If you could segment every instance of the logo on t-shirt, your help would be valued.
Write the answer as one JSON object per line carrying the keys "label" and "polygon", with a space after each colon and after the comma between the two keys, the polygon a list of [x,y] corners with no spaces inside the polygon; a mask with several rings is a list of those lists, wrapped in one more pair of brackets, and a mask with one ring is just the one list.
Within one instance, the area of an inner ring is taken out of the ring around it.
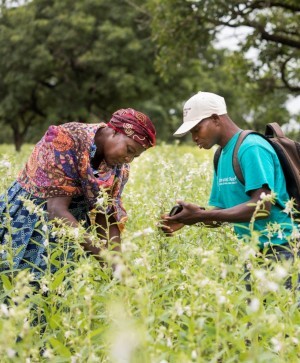
{"label": "logo on t-shirt", "polygon": [[218,183],[219,181],[219,186],[222,185],[228,185],[237,184],[237,177],[235,176],[233,177],[219,178]]}

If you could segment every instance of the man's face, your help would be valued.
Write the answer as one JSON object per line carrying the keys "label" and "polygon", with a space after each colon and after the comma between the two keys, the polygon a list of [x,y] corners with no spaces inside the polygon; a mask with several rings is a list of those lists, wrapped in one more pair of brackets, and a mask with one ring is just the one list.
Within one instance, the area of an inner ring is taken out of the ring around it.
{"label": "man's face", "polygon": [[217,143],[218,137],[218,129],[216,125],[215,120],[211,117],[204,119],[195,126],[195,127],[191,129],[192,138],[199,148],[209,149]]}
{"label": "man's face", "polygon": [[130,163],[135,158],[141,155],[145,150],[141,145],[132,139],[121,133],[116,132],[112,137],[107,139],[104,146],[104,157],[107,164],[111,166],[124,163]]}

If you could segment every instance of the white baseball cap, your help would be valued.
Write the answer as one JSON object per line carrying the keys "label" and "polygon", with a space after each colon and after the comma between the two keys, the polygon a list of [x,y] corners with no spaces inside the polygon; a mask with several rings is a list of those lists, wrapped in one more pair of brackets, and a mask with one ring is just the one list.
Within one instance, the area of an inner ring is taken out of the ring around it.
{"label": "white baseball cap", "polygon": [[174,136],[183,136],[201,121],[204,119],[209,117],[213,114],[222,115],[227,113],[226,104],[224,98],[216,94],[208,92],[202,92],[200,91],[189,99],[184,105],[183,110],[183,123],[174,134]]}

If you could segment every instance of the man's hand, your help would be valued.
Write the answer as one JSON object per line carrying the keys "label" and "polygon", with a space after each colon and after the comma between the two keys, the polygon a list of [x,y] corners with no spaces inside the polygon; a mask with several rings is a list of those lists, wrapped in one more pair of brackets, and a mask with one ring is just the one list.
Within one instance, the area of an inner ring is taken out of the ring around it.
{"label": "man's hand", "polygon": [[183,207],[183,210],[179,213],[171,217],[166,215],[165,219],[168,223],[168,225],[172,223],[175,223],[185,225],[192,225],[198,222],[202,221],[201,216],[203,213],[204,208],[192,203],[187,203],[183,201],[179,200],[176,202]]}
{"label": "man's hand", "polygon": [[184,224],[176,222],[177,221],[171,221],[167,220],[168,214],[165,214],[161,216],[161,221],[160,219],[159,227],[165,234],[165,235],[169,237],[173,235],[173,233],[179,230],[183,227],[184,227]]}
{"label": "man's hand", "polygon": [[183,207],[183,210],[173,216],[166,214],[162,215],[159,227],[167,236],[172,236],[174,232],[178,231],[186,225],[191,225],[196,223],[201,220],[199,214],[204,208],[192,203],[187,203],[183,201],[177,201],[177,203]]}

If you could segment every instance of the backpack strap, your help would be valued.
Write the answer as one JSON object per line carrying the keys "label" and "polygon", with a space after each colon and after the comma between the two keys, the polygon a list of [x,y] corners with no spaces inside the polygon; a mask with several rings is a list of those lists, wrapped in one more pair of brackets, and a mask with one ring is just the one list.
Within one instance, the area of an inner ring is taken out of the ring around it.
{"label": "backpack strap", "polygon": [[[262,135],[252,130],[244,130],[239,134],[238,139],[235,145],[233,153],[232,162],[234,172],[240,182],[244,185],[245,183],[244,177],[241,168],[240,164],[238,160],[238,153],[240,146],[246,137],[250,134],[257,134],[261,136],[263,136]],[[222,148],[219,146],[214,155],[213,161],[215,173],[217,174],[217,171],[219,159],[222,151]]]}
{"label": "backpack strap", "polygon": [[217,174],[217,171],[219,159],[222,151],[222,149],[220,145],[215,152],[214,155],[213,162],[214,166],[215,174]]}
{"label": "backpack strap", "polygon": [[244,185],[245,183],[244,176],[243,176],[240,164],[238,160],[238,153],[240,146],[246,137],[250,134],[255,132],[251,130],[243,130],[239,135],[238,139],[235,145],[233,153],[232,163],[234,171],[239,181]]}
{"label": "backpack strap", "polygon": [[275,137],[280,138],[285,136],[281,128],[278,123],[274,122],[275,123],[268,123],[266,126],[265,132],[265,136],[268,138]]}

